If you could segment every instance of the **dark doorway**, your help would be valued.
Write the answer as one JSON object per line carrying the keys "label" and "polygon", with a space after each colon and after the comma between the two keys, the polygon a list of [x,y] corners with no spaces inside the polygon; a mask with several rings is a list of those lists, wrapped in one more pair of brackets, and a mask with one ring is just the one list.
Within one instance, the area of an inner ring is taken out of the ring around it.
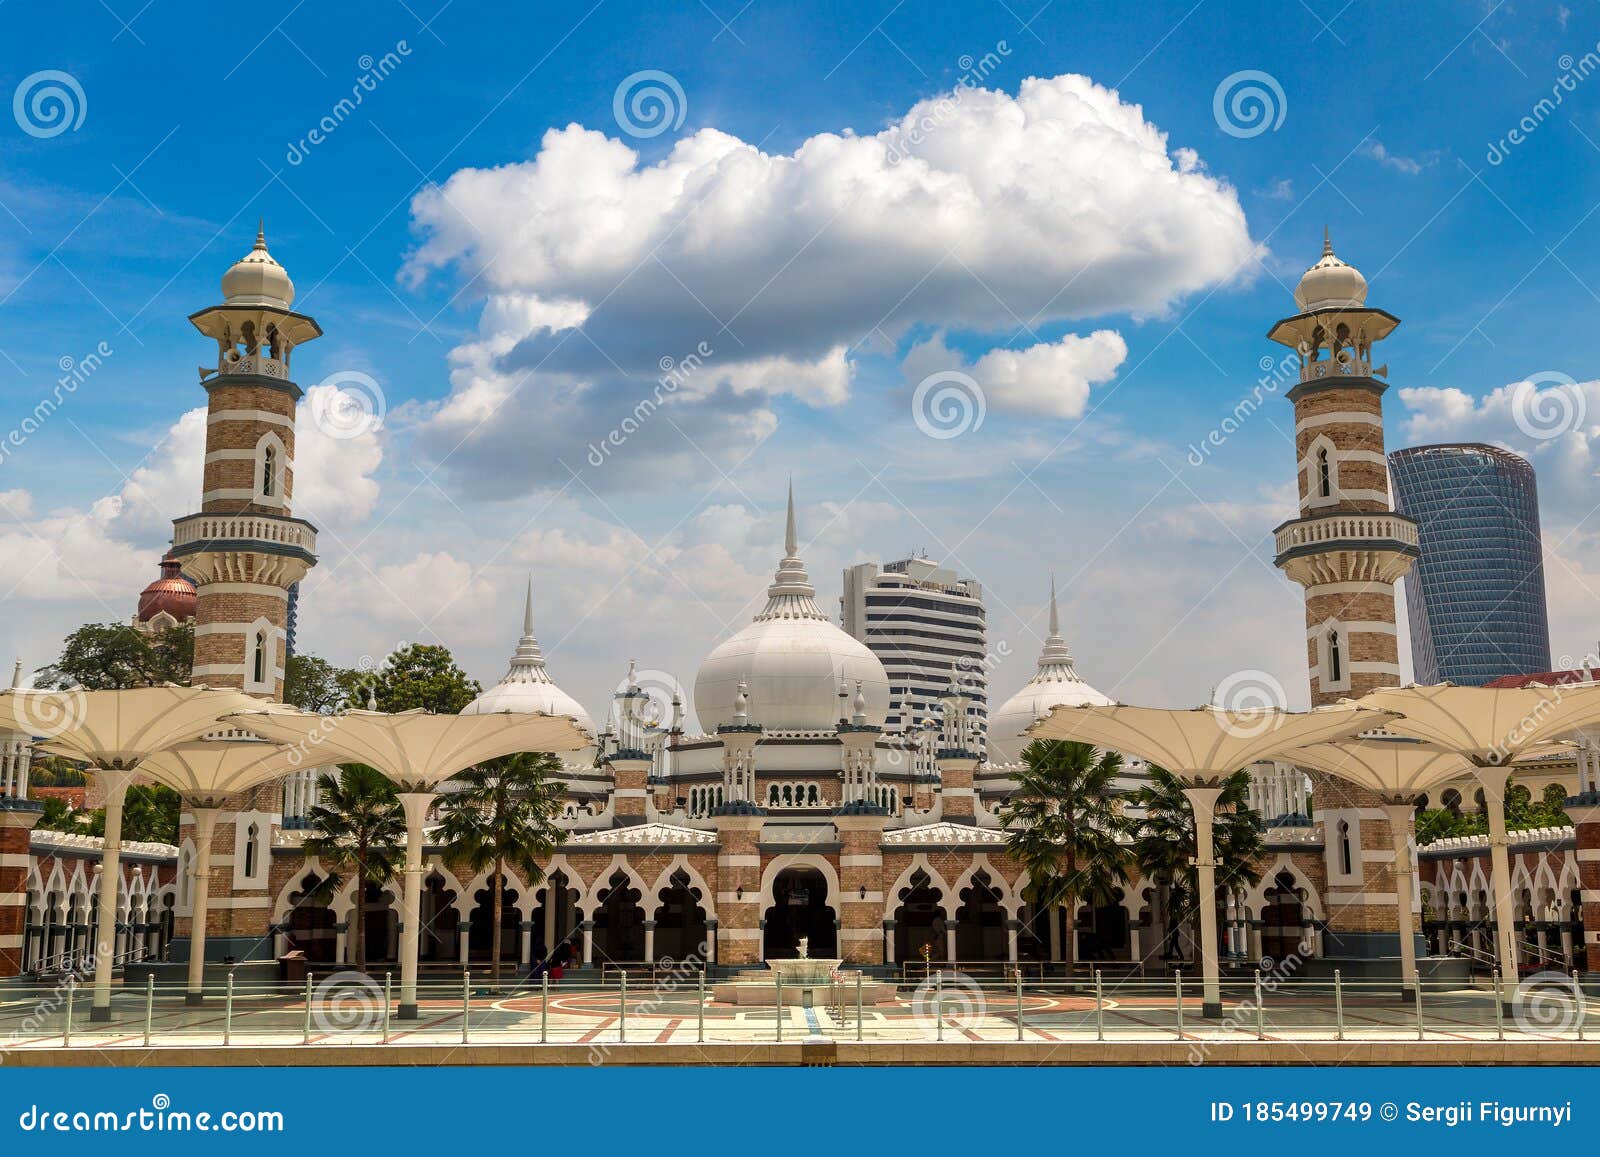
{"label": "dark doorway", "polygon": [[813,958],[838,958],[834,910],[829,906],[826,879],[820,871],[812,868],[792,868],[781,871],[774,882],[773,905],[765,911],[763,959],[785,959],[799,957],[799,939],[807,938],[807,955]]}
{"label": "dark doorway", "polygon": [[925,959],[931,962],[946,962],[947,949],[946,922],[940,903],[943,891],[934,887],[928,874],[919,869],[899,895],[900,904],[895,913],[895,959],[903,965],[918,963]]}
{"label": "dark doorway", "polygon": [[668,886],[660,895],[660,904],[655,913],[656,928],[654,943],[656,960],[703,961],[707,959],[709,949],[706,943],[708,932],[706,912],[702,906],[700,889],[692,887],[688,873],[680,869],[670,878]]}
{"label": "dark doorway", "polygon": [[625,962],[640,962],[644,960],[644,913],[641,903],[641,892],[632,886],[628,875],[619,870],[611,877],[608,887],[600,893],[598,906],[594,915],[593,950],[596,963]]}

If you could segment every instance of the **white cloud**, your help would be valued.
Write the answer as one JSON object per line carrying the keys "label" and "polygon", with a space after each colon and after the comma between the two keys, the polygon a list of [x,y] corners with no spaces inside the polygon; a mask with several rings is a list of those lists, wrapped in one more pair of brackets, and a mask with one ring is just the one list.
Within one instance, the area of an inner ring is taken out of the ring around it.
{"label": "white cloud", "polygon": [[[875,335],[897,342],[913,324],[980,334],[1109,314],[1160,315],[1186,295],[1247,278],[1265,251],[1252,240],[1234,188],[1208,173],[1192,150],[1174,149],[1138,107],[1080,75],[1024,80],[1017,95],[972,88],[921,103],[877,134],[819,133],[788,154],[773,154],[710,127],[679,141],[665,158],[648,165],[626,144],[575,124],[547,132],[533,160],[460,172],[414,198],[413,216],[422,238],[405,271],[414,280],[449,267],[488,292],[478,338],[454,351],[450,398],[415,412],[421,449],[483,491],[510,493],[565,476],[557,460],[573,465],[653,391],[665,358],[680,361],[703,343],[715,351],[670,400],[695,408],[692,448],[668,429],[634,439],[628,454],[699,469],[721,449],[736,457],[772,431],[780,396],[818,407],[844,403],[854,386],[851,350]],[[1036,412],[1069,412],[1117,339],[1106,331],[1089,338],[1100,358],[1083,373],[1069,346],[995,357],[998,405]],[[1064,368],[1064,394],[1043,379]]]}
{"label": "white cloud", "polygon": [[1055,343],[1042,342],[1020,350],[996,348],[969,365],[959,353],[947,349],[942,333],[910,350],[901,368],[908,382],[916,383],[931,373],[947,370],[965,372],[977,382],[987,405],[1003,410],[1068,419],[1082,417],[1092,386],[1110,380],[1127,356],[1127,345],[1116,331],[1098,330],[1086,336],[1068,334]]}

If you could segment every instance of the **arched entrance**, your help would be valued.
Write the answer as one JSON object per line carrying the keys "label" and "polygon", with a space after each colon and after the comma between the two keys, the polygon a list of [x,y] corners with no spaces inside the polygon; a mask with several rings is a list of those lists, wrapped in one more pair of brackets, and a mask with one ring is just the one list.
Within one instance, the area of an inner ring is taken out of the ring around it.
{"label": "arched entrance", "polygon": [[1083,907],[1080,911],[1080,923],[1078,929],[1078,959],[1086,961],[1102,961],[1128,959],[1130,952],[1129,920],[1127,911],[1120,901],[1120,891],[1110,904]]}
{"label": "arched entrance", "polygon": [[900,903],[895,912],[895,959],[904,965],[926,960],[933,962],[946,962],[947,953],[946,918],[939,902],[943,896],[942,890],[934,887],[928,874],[919,868],[899,894]]}
{"label": "arched entrance", "polygon": [[303,952],[308,963],[334,963],[336,956],[336,918],[328,903],[332,890],[328,880],[314,872],[308,872],[300,884],[300,889],[289,896],[290,910],[285,929],[285,936],[291,949]]}
{"label": "arched entrance", "polygon": [[961,906],[957,912],[957,959],[964,962],[1005,961],[1008,956],[1008,940],[1005,911],[1000,902],[1000,892],[986,872],[980,870],[972,876],[968,887],[960,891]]}
{"label": "arched entrance", "polygon": [[1299,953],[1304,933],[1304,913],[1302,899],[1291,873],[1285,871],[1279,873],[1265,893],[1262,913],[1261,954],[1275,961],[1282,961]]}
{"label": "arched entrance", "polygon": [[706,961],[709,950],[706,942],[708,938],[707,915],[701,904],[701,890],[692,886],[689,874],[681,868],[671,876],[659,897],[660,903],[655,912],[656,927],[654,945],[656,959],[670,958],[677,961],[692,960]]}
{"label": "arched entrance", "polygon": [[455,908],[456,891],[447,884],[441,874],[436,871],[425,880],[422,890],[420,907],[421,919],[419,942],[419,959],[432,962],[459,962],[459,916]]}
{"label": "arched entrance", "polygon": [[599,895],[599,903],[593,918],[593,954],[596,963],[623,962],[639,962],[645,960],[644,929],[644,911],[641,905],[642,894],[625,872],[618,870],[611,877],[607,887]]}
{"label": "arched entrance", "polygon": [[[493,886],[492,879],[474,894],[475,905],[469,916],[469,959],[475,962],[489,963],[492,955],[493,933]],[[500,955],[502,964],[517,964],[520,952],[521,917],[516,908],[516,901],[520,895],[507,879],[501,889],[501,938]]]}
{"label": "arched entrance", "polygon": [[781,871],[774,880],[772,888],[773,903],[764,913],[763,959],[785,959],[799,957],[799,942],[802,937],[807,938],[807,955],[814,958],[837,958],[838,941],[834,910],[829,903],[827,878],[818,868],[792,867]]}
{"label": "arched entrance", "polygon": [[565,871],[558,869],[550,872],[538,893],[538,901],[532,916],[533,929],[531,955],[534,960],[548,959],[562,944],[566,945],[568,953],[575,950],[581,955],[581,942],[578,927],[582,917],[576,907],[579,894]]}

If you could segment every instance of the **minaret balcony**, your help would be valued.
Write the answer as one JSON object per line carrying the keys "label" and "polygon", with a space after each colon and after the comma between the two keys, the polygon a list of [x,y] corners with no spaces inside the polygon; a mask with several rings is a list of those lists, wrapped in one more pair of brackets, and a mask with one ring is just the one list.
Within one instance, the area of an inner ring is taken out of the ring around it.
{"label": "minaret balcony", "polygon": [[225,514],[199,513],[174,520],[172,554],[179,557],[212,552],[251,552],[282,555],[300,559],[309,565],[315,563],[316,527],[302,519],[256,513]]}
{"label": "minaret balcony", "polygon": [[1275,531],[1276,565],[1285,570],[1292,580],[1306,584],[1346,581],[1393,582],[1404,574],[1420,554],[1417,523],[1402,515],[1384,512],[1366,513],[1342,512],[1292,520],[1279,526]]}
{"label": "minaret balcony", "polygon": [[288,381],[289,369],[287,358],[275,358],[266,353],[248,354],[241,355],[230,352],[221,359],[219,365],[219,373],[228,376],[261,376]]}

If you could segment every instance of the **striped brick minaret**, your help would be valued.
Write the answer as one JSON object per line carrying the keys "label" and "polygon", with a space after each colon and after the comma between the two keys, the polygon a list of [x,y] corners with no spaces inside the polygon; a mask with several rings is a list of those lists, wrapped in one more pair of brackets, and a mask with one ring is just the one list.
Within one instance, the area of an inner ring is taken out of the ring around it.
{"label": "striped brick minaret", "polygon": [[[323,333],[314,319],[291,309],[295,289],[285,270],[269,253],[261,230],[253,247],[222,279],[223,302],[190,315],[195,328],[217,343],[216,370],[201,366],[201,381],[209,397],[200,512],[176,519],[171,554],[196,585],[193,682],[236,689],[276,702],[282,698],[289,615],[289,590],[315,563],[315,527],[292,516],[296,406],[302,392],[289,376],[293,350]],[[281,822],[281,787],[275,783],[229,801],[217,818],[212,856],[207,956],[271,957],[267,881],[272,829]],[[193,836],[193,816],[185,810],[183,838]],[[180,921],[179,934],[186,939],[186,921]]]}
{"label": "striped brick minaret", "polygon": [[[1305,590],[1306,646],[1312,704],[1321,705],[1400,683],[1394,587],[1419,554],[1416,523],[1392,511],[1384,452],[1382,401],[1388,366],[1374,366],[1374,346],[1397,328],[1399,318],[1366,305],[1367,283],[1357,270],[1338,259],[1326,237],[1322,257],[1303,277],[1294,295],[1300,312],[1275,324],[1268,337],[1299,352],[1300,382],[1287,394],[1294,406],[1300,516],[1276,528],[1276,564]],[[1398,956],[1393,844],[1385,799],[1338,779],[1314,773],[1316,815],[1325,828],[1327,866],[1328,956]]]}

